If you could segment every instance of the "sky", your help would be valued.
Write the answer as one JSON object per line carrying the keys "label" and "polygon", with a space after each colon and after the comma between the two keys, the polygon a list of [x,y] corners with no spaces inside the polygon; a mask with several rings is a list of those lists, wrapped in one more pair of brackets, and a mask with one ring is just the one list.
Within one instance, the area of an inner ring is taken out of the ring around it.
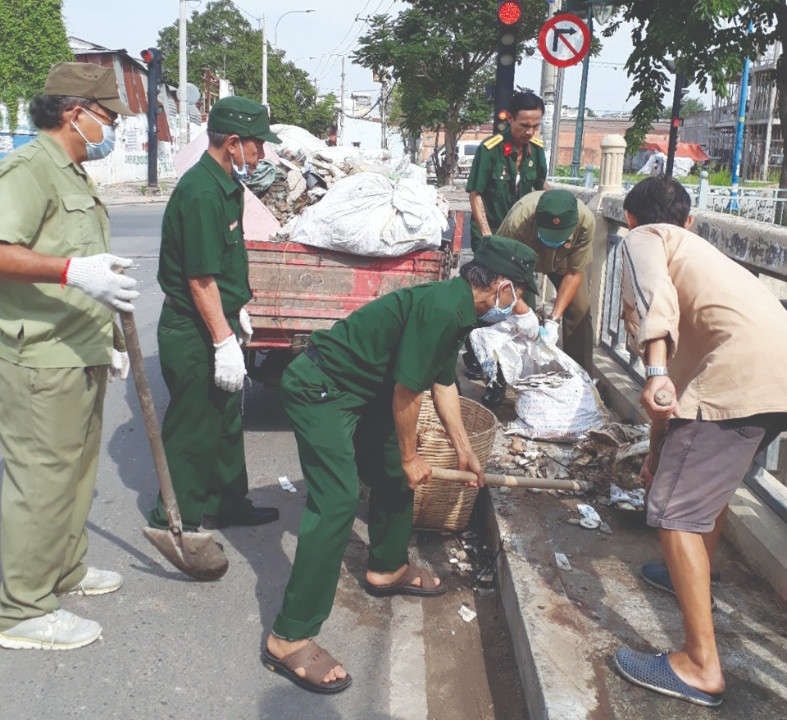
{"label": "sky", "polygon": [[[342,59],[345,55],[345,94],[370,92],[377,95],[380,87],[373,81],[370,70],[352,64],[349,57],[356,48],[357,40],[366,30],[365,17],[377,14],[395,14],[407,6],[395,0],[300,0],[296,2],[263,3],[258,0],[236,0],[235,5],[254,27],[260,27],[263,15],[269,41],[286,54],[287,59],[308,73],[322,93],[333,92],[339,96]],[[63,0],[63,15],[68,34],[111,49],[124,49],[137,58],[141,50],[156,44],[159,30],[178,21],[181,0],[136,0],[132,3],[100,3],[93,0]],[[627,99],[629,83],[623,66],[631,50],[630,36],[621,28],[611,39],[601,38],[603,50],[599,57],[591,59],[588,78],[586,106],[598,114],[609,111],[631,110],[637,99]],[[541,56],[537,53],[517,67],[514,84],[540,92]],[[563,105],[576,106],[578,102],[581,68],[579,64],[565,69]],[[208,0],[188,0],[187,15],[204,10]],[[308,9],[315,11],[308,13],[296,12]]]}

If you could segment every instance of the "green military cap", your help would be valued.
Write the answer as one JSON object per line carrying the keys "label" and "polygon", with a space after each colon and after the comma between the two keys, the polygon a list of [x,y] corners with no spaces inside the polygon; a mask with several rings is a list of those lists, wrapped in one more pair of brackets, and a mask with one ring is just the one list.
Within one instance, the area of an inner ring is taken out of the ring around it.
{"label": "green military cap", "polygon": [[535,214],[537,229],[540,241],[549,247],[558,247],[568,241],[578,224],[578,210],[576,197],[568,190],[557,189],[544,191],[537,203]]}
{"label": "green military cap", "polygon": [[534,276],[534,272],[537,256],[536,252],[526,245],[513,239],[496,235],[490,235],[482,238],[474,254],[474,259],[479,263],[518,284],[523,285],[533,292],[538,292]]}
{"label": "green military cap", "polygon": [[115,73],[113,69],[87,62],[61,62],[51,67],[46,80],[44,94],[49,95],[64,96],[80,98],[94,102],[114,113],[129,116],[133,114],[120,98]]}
{"label": "green military cap", "polygon": [[211,108],[208,120],[208,130],[224,134],[236,134],[243,138],[250,138],[277,143],[281,142],[278,136],[270,131],[268,112],[265,106],[246,98],[235,96],[219,99]]}

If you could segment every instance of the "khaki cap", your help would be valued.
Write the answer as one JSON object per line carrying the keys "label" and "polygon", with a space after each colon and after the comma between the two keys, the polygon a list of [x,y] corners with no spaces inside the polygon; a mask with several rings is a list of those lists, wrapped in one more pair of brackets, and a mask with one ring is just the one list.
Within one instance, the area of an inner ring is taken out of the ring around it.
{"label": "khaki cap", "polygon": [[135,114],[120,100],[115,74],[111,68],[105,68],[93,63],[79,62],[64,62],[54,65],[50,70],[45,83],[44,94],[49,95],[77,97],[92,101],[117,114],[129,116]]}

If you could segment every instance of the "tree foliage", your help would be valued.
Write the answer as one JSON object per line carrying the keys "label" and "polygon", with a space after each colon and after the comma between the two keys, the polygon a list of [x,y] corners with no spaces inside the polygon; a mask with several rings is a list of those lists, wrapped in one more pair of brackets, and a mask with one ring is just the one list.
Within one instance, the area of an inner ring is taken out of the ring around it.
{"label": "tree foliage", "polygon": [[[253,27],[230,0],[216,0],[206,4],[202,12],[194,11],[187,23],[188,80],[202,89],[203,72],[207,68],[230,81],[236,94],[253,99],[261,99],[262,77],[262,30]],[[285,59],[285,53],[273,50],[268,46],[268,97],[272,122],[298,125],[317,135],[323,135],[334,121],[336,100],[332,95],[319,99],[307,73]],[[163,69],[165,81],[173,85],[178,85],[178,61],[179,41],[178,22],[159,31],[159,44],[163,57]]]}
{"label": "tree foliage", "polygon": [[[627,61],[626,68],[632,83],[630,97],[639,97],[632,114],[633,125],[626,134],[630,150],[636,150],[654,121],[664,112],[666,96],[672,77],[668,62],[674,61],[677,70],[686,77],[686,85],[696,84],[703,93],[711,88],[720,96],[726,96],[728,82],[740,75],[745,57],[755,58],[776,41],[787,43],[787,5],[780,0],[761,0],[753,2],[740,2],[736,0],[695,0],[687,5],[686,0],[625,0],[619,3],[621,13],[616,21],[605,28],[604,35],[611,36],[624,20],[632,23],[633,51]],[[779,92],[779,108],[782,127],[787,127],[787,66],[782,58],[778,62],[777,81]],[[785,187],[786,173],[783,165],[781,186]]]}
{"label": "tree foliage", "polygon": [[[408,8],[395,16],[377,15],[370,19],[368,32],[359,39],[359,48],[353,56],[354,61],[378,73],[385,72],[397,82],[397,120],[405,136],[418,137],[423,128],[444,132],[447,166],[438,168],[438,180],[444,182],[454,171],[456,139],[470,126],[491,120],[492,104],[486,97],[486,84],[493,80],[497,42],[496,0],[410,0]],[[541,0],[524,0],[520,52],[532,52],[532,42],[546,14],[546,4]],[[529,41],[531,49],[524,49]]]}
{"label": "tree foliage", "polygon": [[69,46],[61,12],[62,4],[61,0],[15,0],[15,2],[0,2],[0,101],[8,107],[11,127],[15,127],[17,120],[17,108],[19,99],[30,100],[35,95],[43,92],[46,77],[51,67],[58,62],[75,60]]}

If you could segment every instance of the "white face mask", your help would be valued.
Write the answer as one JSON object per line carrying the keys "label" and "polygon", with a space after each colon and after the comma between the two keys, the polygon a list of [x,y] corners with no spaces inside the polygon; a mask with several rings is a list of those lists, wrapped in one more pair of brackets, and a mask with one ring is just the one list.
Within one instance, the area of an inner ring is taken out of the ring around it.
{"label": "white face mask", "polygon": [[239,145],[241,150],[242,160],[243,163],[241,167],[236,166],[232,161],[232,166],[234,174],[237,179],[242,181],[248,178],[249,175],[248,168],[245,157],[245,153],[242,142],[239,140]]}
{"label": "white face mask", "polygon": [[70,123],[85,142],[86,148],[87,160],[95,160],[103,158],[107,156],[113,151],[115,143],[115,132],[113,126],[107,126],[86,109],[81,108],[87,115],[101,126],[102,130],[102,141],[99,143],[93,143],[88,140],[73,120]]}

